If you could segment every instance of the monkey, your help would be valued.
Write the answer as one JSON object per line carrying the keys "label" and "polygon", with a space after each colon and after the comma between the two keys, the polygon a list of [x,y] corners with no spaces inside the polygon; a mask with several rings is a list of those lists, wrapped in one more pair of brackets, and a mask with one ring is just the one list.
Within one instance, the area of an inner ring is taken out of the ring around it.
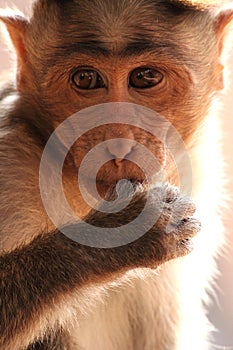
{"label": "monkey", "polygon": [[[221,157],[218,147],[218,119],[215,102],[224,86],[224,50],[233,14],[233,8],[213,1],[157,0],[36,0],[30,19],[19,13],[14,15],[1,12],[0,17],[8,31],[17,55],[17,73],[14,81],[1,92],[0,191],[1,214],[0,233],[0,350],[7,350],[108,350],[206,350],[210,348],[211,327],[204,309],[215,268],[215,258],[222,241],[222,226],[217,210],[222,194]],[[146,107],[163,116],[180,136],[192,162],[192,180],[188,169],[180,142],[166,150],[163,140],[153,134],[153,122],[160,129],[160,119],[149,120],[149,131],[138,122]],[[97,201],[97,208],[86,203],[76,182],[78,173],[86,156],[96,147],[97,151],[84,168],[84,178],[88,178],[85,192],[92,191],[95,154],[102,162],[94,180],[101,199]],[[70,133],[83,125],[69,125],[68,132],[60,127],[76,113],[85,110],[84,121],[93,115],[98,119],[101,109],[92,106],[103,106],[108,122],[89,128],[67,145]],[[92,236],[99,227],[125,240],[134,235],[137,225],[147,231],[125,244],[108,246],[100,236],[100,246],[92,244]],[[57,191],[55,171],[62,162],[62,186],[68,205],[81,221],[65,215],[66,208],[59,196],[50,196]],[[144,145],[158,162],[145,160],[154,176],[148,180],[138,162],[145,156],[138,144]],[[125,193],[119,210],[110,212],[104,210],[106,202],[114,209],[120,192]],[[114,117],[114,113],[133,116],[137,120],[130,124]],[[128,224],[142,213],[143,219],[127,231]],[[44,169],[42,159],[53,134],[54,141],[48,151]],[[48,187],[40,188],[42,167]],[[81,244],[78,239],[88,235],[91,244]],[[45,202],[50,206],[58,221],[50,217]],[[191,184],[195,205],[187,196]],[[160,168],[165,173],[162,183],[159,175]],[[178,189],[180,176],[183,180],[183,189]],[[201,222],[194,216],[195,206]],[[177,153],[174,163],[171,153]],[[127,186],[120,182],[128,179]],[[103,142],[105,148],[97,148]],[[124,105],[122,113],[119,103]]]}

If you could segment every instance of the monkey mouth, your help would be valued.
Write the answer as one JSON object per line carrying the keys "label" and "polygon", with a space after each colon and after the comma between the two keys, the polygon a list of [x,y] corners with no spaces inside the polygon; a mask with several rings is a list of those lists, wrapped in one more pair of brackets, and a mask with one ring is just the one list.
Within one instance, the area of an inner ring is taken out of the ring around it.
{"label": "monkey mouth", "polygon": [[117,189],[117,185],[124,185],[120,182],[124,182],[128,181],[134,189],[139,185],[147,185],[149,181],[146,176],[142,172],[137,174],[128,173],[124,173],[119,174],[115,173],[107,174],[98,174],[96,178],[89,176],[84,179],[84,183],[85,191],[95,197],[96,190],[99,195],[105,200],[109,195],[114,193]]}
{"label": "monkey mouth", "polygon": [[157,176],[156,174],[159,174],[160,169],[152,166],[148,163],[148,169],[143,170],[140,166],[133,162],[125,159],[117,164],[114,160],[109,161],[105,163],[99,168],[97,172],[94,170],[95,166],[94,161],[92,164],[89,162],[86,167],[82,167],[79,171],[79,187],[95,197],[96,189],[98,193],[103,199],[109,192],[113,192],[117,189],[117,185],[121,182],[129,181],[135,188],[138,184],[147,186],[150,183],[155,183]]}
{"label": "monkey mouth", "polygon": [[147,178],[142,170],[138,167],[134,165],[124,167],[120,168],[115,167],[111,164],[106,164],[100,168],[96,176],[92,175],[95,172],[88,171],[88,173],[85,171],[80,174],[79,183],[88,193],[92,194],[98,192],[100,196],[104,198],[107,193],[112,193],[116,190],[117,186],[120,182],[127,181],[131,183],[135,187],[140,184],[147,184]]}
{"label": "monkey mouth", "polygon": [[80,176],[88,179],[88,180],[100,185],[102,184],[112,186],[116,185],[119,181],[123,180],[127,180],[133,183],[137,182],[138,183],[143,183],[148,181],[153,176],[160,171],[160,169],[150,168],[149,169],[150,165],[148,165],[148,169],[145,170],[141,168],[136,164],[128,160],[125,160],[119,165],[117,167],[114,161],[109,161],[104,164],[99,168],[97,172],[94,169],[90,163],[86,168],[82,168],[82,169],[79,173]]}
{"label": "monkey mouth", "polygon": [[123,181],[127,181],[134,185],[135,184],[143,184],[147,183],[147,181],[146,179],[138,178],[132,178],[134,177],[128,178],[124,177],[122,178],[117,179],[119,180],[109,181],[109,180],[107,181],[102,179],[98,179],[96,182],[96,185],[103,186],[116,187],[119,182]]}
{"label": "monkey mouth", "polygon": [[136,177],[130,176],[132,177],[123,176],[121,177],[113,177],[112,179],[108,177],[107,178],[103,178],[97,177],[96,179],[89,177],[86,178],[86,183],[87,181],[88,185],[96,185],[97,187],[102,186],[111,188],[115,188],[121,181],[127,181],[134,185],[135,184],[145,184],[148,182],[146,178],[144,177]]}
{"label": "monkey mouth", "polygon": [[114,163],[110,161],[105,164],[101,166],[95,177],[91,175],[95,173],[91,171],[85,171],[80,175],[86,177],[90,181],[97,185],[112,186],[112,187],[116,186],[118,182],[124,180],[128,181],[132,183],[144,183],[147,178],[143,170],[136,165],[128,161],[123,162],[121,166],[115,166]]}
{"label": "monkey mouth", "polygon": [[97,189],[97,193],[104,199],[108,198],[109,196],[111,197],[115,192],[116,194],[117,187],[120,183],[124,181],[124,182],[127,181],[131,184],[134,189],[139,185],[146,185],[147,182],[146,179],[131,177],[132,178],[121,177],[121,178],[110,181],[110,179],[103,179],[99,178],[95,181],[92,179],[87,180],[87,184],[85,187],[87,191],[95,197],[95,192]]}

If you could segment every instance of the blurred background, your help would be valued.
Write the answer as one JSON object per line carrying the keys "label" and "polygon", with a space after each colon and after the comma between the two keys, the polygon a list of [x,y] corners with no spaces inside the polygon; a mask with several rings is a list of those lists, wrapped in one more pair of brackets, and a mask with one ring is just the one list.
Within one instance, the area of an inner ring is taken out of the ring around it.
{"label": "blurred background", "polygon": [[[228,246],[227,254],[220,258],[218,263],[221,274],[218,280],[218,289],[216,292],[216,297],[209,311],[209,315],[217,330],[215,336],[214,343],[211,350],[219,349],[226,350],[233,350],[233,233],[233,210],[229,208],[225,213],[224,216]],[[230,82],[223,98],[222,123],[224,133],[223,136],[223,150],[224,158],[228,166],[227,178],[229,179],[229,190],[231,190],[233,198],[233,41],[232,46],[231,53],[228,59],[229,72],[226,75],[226,79]],[[5,71],[9,70],[12,65],[12,61],[10,58],[9,51],[1,36],[0,39],[0,74]],[[16,0],[12,1],[4,0],[0,0],[0,8],[11,7],[17,7],[25,13],[30,15],[30,8],[33,1],[31,0]]]}

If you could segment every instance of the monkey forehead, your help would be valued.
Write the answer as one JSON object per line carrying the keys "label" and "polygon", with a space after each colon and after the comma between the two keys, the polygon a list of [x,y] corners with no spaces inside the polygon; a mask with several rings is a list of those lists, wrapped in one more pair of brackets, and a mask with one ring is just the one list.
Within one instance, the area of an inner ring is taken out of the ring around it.
{"label": "monkey forehead", "polygon": [[[180,39],[176,34],[182,32],[184,19],[189,17],[189,23],[193,13],[194,6],[187,1],[151,0],[71,0],[64,1],[58,0],[40,0],[35,3],[33,17],[31,21],[31,29],[30,34],[35,43],[36,50],[46,50],[50,47],[52,49],[69,47],[73,51],[73,45],[81,43],[80,48],[85,49],[94,50],[97,46],[103,55],[111,51],[115,54],[123,50],[126,44],[132,49],[136,47],[135,43],[140,43],[142,50],[143,46],[148,47],[152,42],[157,44],[157,46],[171,46]],[[208,12],[202,8],[198,13],[200,17],[208,16]],[[200,32],[200,21],[198,20],[196,31]],[[193,24],[192,28],[195,32],[195,21],[193,18]],[[206,31],[208,22],[204,21]],[[161,43],[161,32],[163,41]],[[183,35],[181,40],[184,41]],[[76,46],[77,51],[80,49]]]}

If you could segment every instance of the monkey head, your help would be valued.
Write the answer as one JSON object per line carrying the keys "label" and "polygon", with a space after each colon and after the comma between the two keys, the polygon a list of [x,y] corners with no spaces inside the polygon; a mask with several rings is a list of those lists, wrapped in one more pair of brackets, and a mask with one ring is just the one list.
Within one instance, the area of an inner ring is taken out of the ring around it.
{"label": "monkey head", "polygon": [[[195,144],[196,130],[201,126],[210,106],[212,98],[223,86],[223,77],[222,50],[227,26],[233,16],[233,9],[220,10],[216,2],[198,2],[163,0],[135,0],[131,1],[91,0],[71,0],[67,1],[49,0],[40,0],[35,2],[31,20],[18,15],[13,17],[6,14],[1,16],[7,27],[17,52],[18,71],[16,86],[19,94],[24,103],[30,102],[39,117],[35,118],[34,113],[25,113],[25,119],[32,125],[36,133],[46,141],[55,128],[76,112],[92,106],[113,103],[129,103],[131,107],[138,105],[148,108],[163,116],[177,131],[188,148]],[[164,143],[142,127],[121,123],[112,123],[109,110],[109,123],[87,131],[75,142],[69,151],[69,156],[77,170],[85,157],[91,149],[102,142],[114,139],[128,139],[131,143],[115,143],[100,152],[110,154],[112,159],[104,163],[97,174],[97,182],[110,186],[123,178],[143,182],[146,175],[133,160],[141,157],[138,144],[145,146],[155,157],[161,166],[169,168],[169,159]],[[134,116],[136,120],[142,117],[135,106]],[[126,107],[125,114],[130,113]]]}

